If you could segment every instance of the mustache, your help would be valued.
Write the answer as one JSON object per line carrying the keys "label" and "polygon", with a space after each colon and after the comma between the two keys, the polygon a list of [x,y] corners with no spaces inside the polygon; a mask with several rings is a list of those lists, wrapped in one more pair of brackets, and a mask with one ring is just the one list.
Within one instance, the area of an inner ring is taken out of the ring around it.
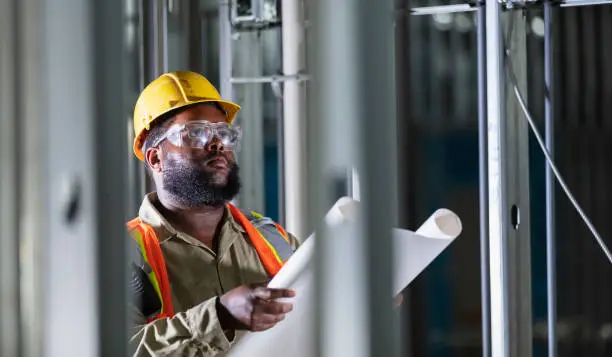
{"label": "mustache", "polygon": [[220,160],[224,162],[227,166],[231,167],[235,166],[236,162],[227,157],[226,155],[218,153],[217,154],[213,153],[213,154],[208,155],[201,161],[205,164],[207,164],[211,162],[216,160]]}

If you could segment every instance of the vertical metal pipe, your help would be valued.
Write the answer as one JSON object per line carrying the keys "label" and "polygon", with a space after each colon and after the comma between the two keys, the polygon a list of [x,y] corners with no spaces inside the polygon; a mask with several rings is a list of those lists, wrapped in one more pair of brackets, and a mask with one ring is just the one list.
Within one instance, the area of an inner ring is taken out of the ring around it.
{"label": "vertical metal pipe", "polygon": [[[554,190],[555,186],[553,173],[547,162],[545,165],[546,175],[545,179],[546,189],[546,227],[547,257],[547,298],[548,320],[548,357],[557,357],[557,331],[556,326],[557,322],[556,291],[556,247],[555,214],[555,199]],[[554,157],[554,124],[553,120],[554,104],[553,72],[554,68],[553,61],[553,6],[551,1],[546,1],[544,5],[544,21],[545,25],[544,44],[545,105],[545,134],[546,146],[552,157]]]}
{"label": "vertical metal pipe", "polygon": [[[308,28],[313,41],[307,48],[313,57],[312,86],[309,91],[314,101],[310,107],[308,124],[309,158],[309,211],[314,222],[319,221],[323,212],[329,209],[331,194],[337,179],[345,180],[347,169],[356,161],[360,179],[360,229],[352,236],[344,237],[345,229],[332,237],[324,229],[317,231],[315,248],[317,293],[317,356],[349,355],[354,356],[399,356],[399,324],[392,308],[392,243],[391,228],[396,222],[396,128],[394,74],[393,8],[391,0],[330,1],[316,0],[306,2],[311,6],[312,26]],[[349,278],[356,279],[343,293],[353,296],[349,303],[334,293],[334,285]],[[339,323],[348,305],[355,307],[355,314],[348,315],[357,322],[348,326]],[[335,238],[350,238],[349,249],[333,252]],[[347,256],[349,250],[357,253]]]}
{"label": "vertical metal pipe", "polygon": [[[284,199],[286,225],[287,229],[301,236],[305,236],[309,233],[305,223],[305,182],[304,165],[306,161],[305,154],[306,148],[304,135],[305,131],[305,97],[304,84],[296,80],[284,81],[283,96],[283,134],[285,139],[283,143],[284,158]],[[282,58],[283,74],[287,76],[294,76],[303,71],[305,63],[304,58],[304,29],[302,9],[302,0],[283,0],[282,5]]]}
{"label": "vertical metal pipe", "polygon": [[[357,92],[356,105],[359,110],[357,117],[360,128],[360,175],[363,222],[363,245],[367,270],[366,282],[368,289],[366,297],[369,303],[369,351],[371,356],[400,356],[399,335],[399,321],[390,304],[393,272],[392,238],[391,229],[397,222],[397,161],[396,114],[394,50],[394,22],[391,21],[394,7],[392,0],[362,0],[357,2],[356,30]],[[380,153],[385,153],[385,159],[381,160]]]}
{"label": "vertical metal pipe", "polygon": [[150,74],[152,71],[154,60],[150,57],[152,42],[151,26],[149,25],[151,22],[151,3],[147,0],[138,0],[139,8],[139,29],[138,33],[139,37],[139,81],[141,90],[147,85],[150,79]]}
{"label": "vertical metal pipe", "polygon": [[167,25],[168,17],[167,0],[155,0],[154,4],[155,18],[154,26],[155,48],[155,57],[156,61],[155,66],[156,77],[168,71],[167,35],[168,33]]}
{"label": "vertical metal pipe", "polygon": [[[367,323],[364,318],[367,314],[365,293],[368,289],[363,255],[359,253],[349,256],[346,252],[361,252],[361,231],[351,237],[353,244],[350,248],[331,254],[338,239],[345,239],[345,231],[331,237],[330,227],[321,222],[324,214],[331,206],[333,193],[337,180],[345,177],[344,169],[354,165],[358,125],[355,119],[359,110],[356,90],[359,80],[357,65],[351,59],[356,58],[356,6],[352,0],[342,0],[330,2],[325,0],[311,0],[307,2],[310,26],[308,33],[308,69],[312,77],[308,84],[308,119],[306,125],[308,145],[307,176],[308,191],[305,197],[307,201],[308,225],[316,228],[315,261],[315,299],[316,317],[314,327],[315,344],[314,355],[324,357],[342,354],[358,357],[368,356]],[[338,279],[344,281],[351,278],[347,266],[354,271],[359,271],[357,283],[349,285],[344,293],[353,296],[349,303],[335,299],[334,288],[338,283]],[[343,320],[343,314],[357,321],[338,335],[339,321]],[[347,308],[352,314],[346,314]]]}
{"label": "vertical metal pipe", "polygon": [[284,126],[283,92],[281,85],[272,83],[272,87],[275,93],[277,106],[277,141],[278,179],[277,191],[278,193],[278,221],[282,226],[286,227],[286,221],[285,188],[285,173],[284,134]]}
{"label": "vertical metal pipe", "polygon": [[188,57],[188,69],[199,73],[203,72],[203,47],[205,44],[203,37],[203,30],[202,32],[203,21],[202,12],[200,11],[201,5],[199,1],[190,1],[184,8],[179,10],[179,1],[174,0],[169,2],[169,9],[176,11],[189,11],[188,18],[188,51],[187,49]]}
{"label": "vertical metal pipe", "polygon": [[231,100],[233,96],[233,87],[231,82],[232,72],[232,37],[231,39],[232,29],[230,15],[230,0],[221,0],[219,6],[219,58],[220,92],[221,96],[226,100]]}
{"label": "vertical metal pipe", "polygon": [[480,6],[477,12],[477,57],[478,85],[478,124],[479,158],[479,204],[480,226],[480,253],[481,275],[481,302],[482,324],[482,357],[491,357],[491,324],[489,270],[489,236],[488,213],[488,176],[487,153],[487,93],[486,82],[487,74],[486,51],[486,15],[484,6]]}
{"label": "vertical metal pipe", "polygon": [[[140,85],[142,89],[164,72],[163,69],[167,64],[165,52],[165,37],[159,35],[167,32],[164,28],[164,12],[160,10],[160,2],[165,0],[141,0],[139,8],[140,28],[139,35],[140,33]],[[146,167],[137,160],[133,160],[134,169],[137,174],[135,186],[139,188],[138,199],[139,204],[145,194],[153,189],[154,183],[146,171]]]}
{"label": "vertical metal pipe", "polygon": [[[36,197],[39,201],[44,199],[44,219],[36,224],[44,224],[44,299],[44,356],[58,356],[65,354],[99,356],[100,331],[99,288],[98,279],[99,273],[108,272],[107,278],[114,280],[112,272],[98,270],[98,233],[96,226],[98,220],[122,211],[122,207],[112,207],[110,211],[97,211],[96,171],[100,169],[96,157],[100,162],[117,163],[112,172],[113,177],[121,175],[122,164],[109,154],[96,156],[94,144],[99,136],[95,130],[97,119],[95,89],[102,85],[94,79],[94,64],[101,53],[98,49],[107,45],[95,36],[95,26],[102,20],[95,17],[94,1],[68,0],[47,0],[37,5],[43,9],[40,23],[44,23],[42,43],[53,43],[53,46],[42,46],[39,83],[43,115],[37,118],[37,130],[27,133],[29,137],[38,130],[45,141],[44,151],[38,152],[40,169],[45,176],[44,188],[47,197]],[[106,20],[112,34],[121,26],[121,12]],[[102,120],[114,122],[119,118],[119,138],[125,134],[121,112],[115,117],[109,117]],[[71,94],[72,103],[69,108],[61,104],[66,92]],[[114,199],[122,194],[120,187],[116,187],[107,198]],[[105,222],[109,228],[124,223],[109,219]],[[106,243],[113,246],[124,240],[123,235]],[[112,316],[123,310],[122,306],[118,306],[108,313]],[[65,127],[69,127],[79,135],[66,133]],[[118,103],[112,103],[113,108],[124,108]],[[121,255],[113,259],[124,262]],[[115,71],[107,77],[115,77]],[[109,345],[116,341],[107,340]]]}
{"label": "vertical metal pipe", "polygon": [[[93,209],[97,214],[94,225],[96,243],[94,247],[97,264],[96,274],[97,292],[98,343],[96,347],[100,356],[124,356],[128,354],[127,343],[129,316],[127,302],[128,263],[127,244],[130,239],[123,224],[136,213],[126,211],[126,206],[128,193],[126,189],[128,177],[127,173],[128,159],[125,154],[128,150],[127,136],[123,125],[125,108],[134,104],[125,102],[126,94],[126,52],[123,45],[124,31],[123,21],[125,5],[123,0],[113,0],[97,1],[91,1],[95,16],[92,16],[95,49],[91,72],[95,84],[93,94],[93,125],[94,135],[91,161],[95,162],[94,171],[96,176],[91,178],[95,185],[93,194],[95,205]],[[164,19],[167,15],[166,1],[163,0]],[[164,20],[163,34],[167,33]],[[165,45],[163,53],[168,54]],[[117,239],[106,240],[109,236]]]}
{"label": "vertical metal pipe", "polygon": [[511,333],[508,301],[509,297],[509,275],[506,256],[507,246],[507,233],[506,228],[508,220],[506,182],[506,174],[503,160],[505,160],[504,120],[505,110],[502,27],[501,20],[501,6],[498,0],[486,0],[486,23],[487,101],[488,162],[489,204],[489,244],[490,250],[489,263],[490,267],[491,311],[491,326],[496,326],[491,331],[491,351],[493,357],[510,357],[509,337]]}
{"label": "vertical metal pipe", "polygon": [[20,118],[18,114],[19,87],[19,74],[20,68],[18,32],[19,11],[16,0],[0,1],[0,79],[0,142],[0,209],[0,285],[3,289],[0,298],[0,355],[22,357],[22,335],[20,291],[20,259],[19,224],[21,208],[19,202],[21,189],[20,170],[20,154],[18,137],[20,132]]}
{"label": "vertical metal pipe", "polygon": [[[46,14],[61,5],[56,2],[53,7],[36,0],[16,0],[16,28],[17,34],[15,47],[18,63],[17,81],[15,85],[15,91],[19,97],[15,114],[19,121],[17,129],[19,134],[16,138],[18,145],[20,168],[19,177],[21,189],[18,196],[19,224],[19,261],[21,332],[21,352],[23,356],[41,356],[45,351],[44,342],[45,334],[50,333],[44,329],[46,321],[41,321],[41,316],[48,317],[44,304],[51,292],[45,288],[45,281],[46,262],[49,258],[49,247],[46,240],[52,234],[49,219],[48,208],[50,203],[48,183],[51,175],[57,168],[48,161],[46,153],[50,150],[51,128],[47,114],[50,107],[43,102],[49,97],[44,87],[46,83],[44,64],[50,50],[44,43],[50,43],[47,37],[48,31]],[[60,45],[69,42],[73,44],[65,32]],[[72,53],[69,49],[63,55],[71,54],[65,61],[73,59]],[[65,25],[76,19],[68,16]],[[62,6],[74,7],[73,3]],[[37,101],[27,100],[38,97]],[[67,161],[65,156],[62,160]]]}
{"label": "vertical metal pipe", "polygon": [[[241,149],[237,154],[237,160],[240,165],[242,176],[250,178],[242,183],[242,190],[236,201],[241,205],[254,210],[264,211],[265,196],[263,191],[264,185],[264,156],[263,152],[264,146],[263,123],[263,84],[245,84],[235,91],[243,107],[240,113],[241,125],[244,132],[249,133],[242,138]],[[234,46],[233,50],[236,55],[234,63],[236,72],[249,77],[257,77],[263,75],[263,46],[260,35],[253,31],[240,33],[240,36],[231,42]]]}

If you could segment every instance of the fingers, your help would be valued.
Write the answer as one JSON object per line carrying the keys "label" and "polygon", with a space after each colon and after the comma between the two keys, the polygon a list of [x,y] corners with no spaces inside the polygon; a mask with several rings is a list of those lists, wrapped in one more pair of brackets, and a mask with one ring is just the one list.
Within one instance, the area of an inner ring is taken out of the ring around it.
{"label": "fingers", "polygon": [[255,332],[259,332],[267,330],[275,326],[277,324],[275,323],[271,323],[273,324],[268,324],[254,325],[251,330],[251,331]]}
{"label": "fingers", "polygon": [[292,304],[272,301],[259,300],[254,304],[252,318],[251,316],[252,324],[251,329],[254,331],[264,331],[274,326],[281,321],[285,319],[286,314],[290,312],[293,308]]}
{"label": "fingers", "polygon": [[253,296],[262,300],[271,300],[283,298],[290,298],[295,297],[295,291],[290,289],[276,289],[260,287],[256,287],[253,291]]}
{"label": "fingers", "polygon": [[285,319],[286,315],[284,314],[277,315],[267,314],[257,314],[252,317],[252,321],[251,330],[254,331],[263,331],[275,326],[277,324]]}
{"label": "fingers", "polygon": [[258,314],[253,316],[253,322],[252,320],[253,325],[266,325],[271,324],[273,325],[285,319],[286,315],[284,314],[275,315],[269,314]]}
{"label": "fingers", "polygon": [[259,313],[267,314],[276,315],[286,314],[293,310],[293,304],[289,303],[278,302],[272,301],[262,301],[254,306],[254,312]]}

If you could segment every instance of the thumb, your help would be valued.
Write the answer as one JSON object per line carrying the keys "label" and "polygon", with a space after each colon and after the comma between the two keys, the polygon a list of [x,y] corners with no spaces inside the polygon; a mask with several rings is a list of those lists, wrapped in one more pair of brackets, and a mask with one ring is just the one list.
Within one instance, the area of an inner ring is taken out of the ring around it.
{"label": "thumb", "polygon": [[271,291],[264,286],[257,286],[259,287],[255,287],[252,291],[252,297],[262,300],[268,300],[271,296]]}

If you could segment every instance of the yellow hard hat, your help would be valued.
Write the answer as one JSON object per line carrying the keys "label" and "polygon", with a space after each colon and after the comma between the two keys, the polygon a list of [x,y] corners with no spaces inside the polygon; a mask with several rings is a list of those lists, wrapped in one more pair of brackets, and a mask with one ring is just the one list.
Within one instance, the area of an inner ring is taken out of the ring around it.
{"label": "yellow hard hat", "polygon": [[142,146],[151,127],[157,119],[174,110],[197,103],[216,102],[225,110],[228,124],[232,122],[236,114],[240,109],[239,105],[231,102],[222,100],[216,88],[204,77],[200,74],[188,71],[177,71],[164,74],[149,84],[141,93],[135,105],[133,121],[135,134],[133,149],[135,155],[144,162],[144,155],[142,151]]}

